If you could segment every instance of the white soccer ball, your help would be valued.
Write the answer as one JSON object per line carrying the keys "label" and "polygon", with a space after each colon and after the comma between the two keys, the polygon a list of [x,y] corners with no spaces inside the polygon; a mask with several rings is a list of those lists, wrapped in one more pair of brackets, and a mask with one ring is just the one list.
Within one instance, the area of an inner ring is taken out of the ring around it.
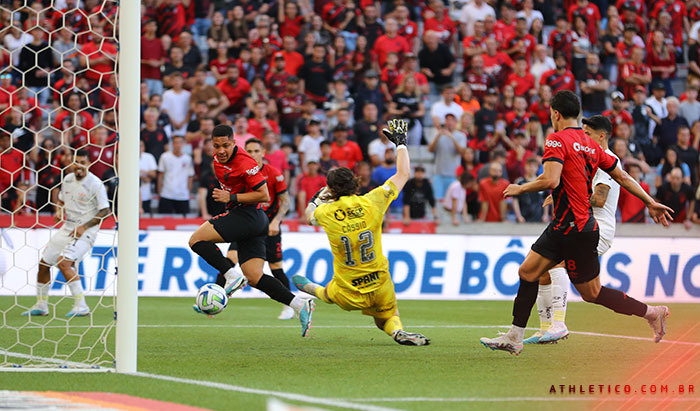
{"label": "white soccer ball", "polygon": [[214,315],[218,314],[224,310],[228,302],[228,298],[224,289],[220,286],[214,283],[209,283],[201,287],[198,292],[196,298],[196,304],[203,313],[210,315]]}

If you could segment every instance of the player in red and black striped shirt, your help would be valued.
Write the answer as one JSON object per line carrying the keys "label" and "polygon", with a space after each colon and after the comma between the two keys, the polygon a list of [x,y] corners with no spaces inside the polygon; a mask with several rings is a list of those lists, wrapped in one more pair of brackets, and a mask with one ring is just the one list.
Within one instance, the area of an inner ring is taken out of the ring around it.
{"label": "player in red and black striped shirt", "polygon": [[601,146],[584,133],[578,125],[580,103],[576,94],[567,90],[556,94],[552,100],[550,111],[552,124],[556,132],[546,138],[543,160],[543,173],[533,181],[522,185],[510,184],[503,193],[505,197],[517,196],[524,193],[553,189],[554,215],[551,223],[535,243],[519,269],[520,283],[513,309],[513,325],[507,334],[493,339],[481,338],[482,344],[493,350],[502,350],[517,354],[522,351],[524,330],[537,296],[539,278],[551,268],[564,261],[572,283],[585,301],[602,305],[619,313],[647,318],[654,332],[656,343],[665,335],[665,319],[668,315],[668,308],[663,306],[648,306],[616,290],[601,286],[599,276],[600,267],[597,250],[599,235],[598,225],[593,215],[589,199],[592,193],[591,182],[599,166],[625,189],[645,202],[654,221],[669,225],[671,209],[657,202],[646,193],[632,177],[617,166],[617,159],[607,154]]}
{"label": "player in red and black striped shirt", "polygon": [[[215,174],[222,188],[213,190],[214,201],[227,203],[227,210],[204,223],[193,233],[189,241],[190,248],[226,278],[225,289],[229,296],[248,283],[266,294],[274,300],[291,307],[299,314],[302,327],[302,337],[306,336],[310,326],[312,313],[315,305],[313,301],[296,297],[275,277],[263,275],[263,266],[266,255],[266,243],[269,221],[262,208],[262,203],[271,201],[266,182],[257,163],[251,156],[236,145],[233,139],[233,129],[225,124],[214,127],[212,134]],[[235,263],[224,257],[216,243],[238,242],[238,256],[243,276],[234,269]],[[195,304],[195,311],[199,311]]]}

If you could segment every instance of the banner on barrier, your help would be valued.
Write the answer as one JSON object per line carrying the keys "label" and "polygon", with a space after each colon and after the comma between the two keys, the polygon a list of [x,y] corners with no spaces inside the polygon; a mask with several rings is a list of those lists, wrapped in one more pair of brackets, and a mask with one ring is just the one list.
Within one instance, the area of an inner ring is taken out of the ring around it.
{"label": "banner on barrier", "polygon": [[[537,237],[386,234],[382,236],[383,253],[388,257],[398,299],[511,300],[518,289],[517,269]],[[611,249],[601,258],[601,280],[602,284],[625,292],[644,301],[700,302],[700,238],[616,238]],[[139,235],[139,290],[141,296],[194,296],[200,286],[215,279],[216,271],[188,248],[189,231],[150,231]],[[0,295],[33,295],[37,264],[43,248],[50,238],[51,230],[32,230],[8,229],[3,232],[0,256]],[[283,238],[284,269],[287,275],[301,274],[324,285],[333,277],[332,255],[325,235],[316,233],[284,233]],[[115,231],[102,230],[91,252],[80,264],[79,270],[89,295],[113,293],[116,260]],[[247,286],[237,297],[264,297],[262,293]],[[55,282],[51,292],[62,294],[66,292],[60,282]],[[571,300],[580,299],[572,288]],[[54,267],[54,277],[63,278]]]}

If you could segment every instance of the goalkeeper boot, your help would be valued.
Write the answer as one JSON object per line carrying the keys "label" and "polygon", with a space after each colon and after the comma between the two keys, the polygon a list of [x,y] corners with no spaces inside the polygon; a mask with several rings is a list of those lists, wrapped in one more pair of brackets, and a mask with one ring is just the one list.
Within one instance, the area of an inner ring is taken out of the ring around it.
{"label": "goalkeeper boot", "polygon": [[536,331],[531,337],[528,338],[523,341],[523,344],[536,344],[540,343],[540,340],[544,334],[541,330]]}
{"label": "goalkeeper boot", "polygon": [[290,307],[285,305],[282,310],[280,314],[277,318],[277,319],[282,320],[289,320],[294,318],[295,314],[295,313],[294,309]]}
{"label": "goalkeeper boot", "polygon": [[296,274],[297,275],[292,276],[292,282],[299,290],[311,295],[315,297],[315,290],[318,284],[314,283],[304,276]]}
{"label": "goalkeeper boot", "polygon": [[242,271],[236,269],[238,266],[230,269],[225,275],[227,277],[225,286],[224,287],[226,293],[228,297],[231,297],[235,292],[244,287],[248,284],[247,278],[243,275]]}
{"label": "goalkeeper boot", "polygon": [[523,343],[512,340],[508,334],[504,334],[494,338],[490,338],[482,337],[480,340],[481,344],[488,348],[492,350],[501,350],[509,352],[512,354],[517,355],[522,351],[523,347]]}
{"label": "goalkeeper boot", "polygon": [[394,340],[398,343],[402,345],[406,345],[421,346],[430,344],[430,339],[421,334],[417,333],[410,333],[403,330],[395,330],[392,334]]}
{"label": "goalkeeper boot", "polygon": [[79,317],[88,316],[90,313],[89,307],[87,305],[83,304],[77,304],[79,305],[74,305],[71,311],[67,313],[65,317],[70,318],[75,317]]}
{"label": "goalkeeper boot", "polygon": [[310,328],[311,328],[313,312],[315,311],[315,302],[311,299],[305,299],[303,308],[299,311],[299,319],[301,324],[302,332],[302,337],[305,337],[309,335]]}
{"label": "goalkeeper boot", "polygon": [[670,314],[668,307],[664,306],[648,306],[648,311],[645,317],[650,325],[654,332],[654,342],[659,343],[665,334],[666,326],[666,322],[667,318]]}
{"label": "goalkeeper boot", "polygon": [[568,339],[569,332],[568,328],[564,325],[558,326],[552,324],[549,328],[540,339],[539,343],[543,344],[552,343],[556,343],[560,340]]}
{"label": "goalkeeper boot", "polygon": [[48,316],[49,313],[48,308],[48,304],[44,303],[36,303],[36,304],[29,309],[29,310],[22,313],[22,316]]}

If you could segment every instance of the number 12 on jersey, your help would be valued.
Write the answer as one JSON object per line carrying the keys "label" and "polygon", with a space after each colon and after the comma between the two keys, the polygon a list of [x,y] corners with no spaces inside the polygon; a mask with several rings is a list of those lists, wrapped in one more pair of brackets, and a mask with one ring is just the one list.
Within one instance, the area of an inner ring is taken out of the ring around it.
{"label": "number 12 on jersey", "polygon": [[[375,253],[372,249],[374,245],[374,239],[371,231],[368,230],[358,233],[358,243],[360,247],[361,264],[369,263],[375,259]],[[340,239],[343,243],[345,254],[345,265],[350,266],[356,266],[357,262],[353,259],[352,252],[352,244],[350,238],[346,236],[341,236]]]}

